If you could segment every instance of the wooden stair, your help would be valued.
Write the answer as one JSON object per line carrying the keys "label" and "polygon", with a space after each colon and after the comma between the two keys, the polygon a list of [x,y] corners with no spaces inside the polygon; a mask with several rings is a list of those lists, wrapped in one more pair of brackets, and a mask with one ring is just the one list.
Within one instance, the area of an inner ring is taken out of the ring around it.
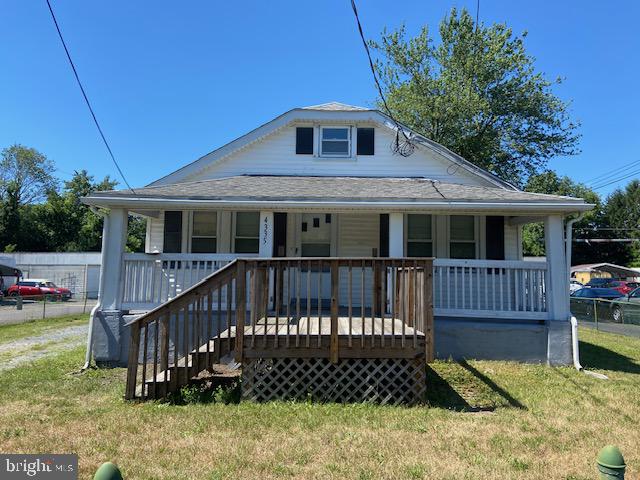
{"label": "wooden stair", "polygon": [[[217,336],[193,350],[186,356],[180,357],[174,366],[160,370],[154,375],[153,374],[137,387],[136,395],[143,399],[155,399],[162,398],[169,394],[177,391],[196,380],[204,375],[211,377],[222,376],[230,376],[231,371],[238,373],[238,365],[233,361],[233,354],[219,355],[216,347],[221,344],[226,345],[224,351],[233,352],[235,341],[234,337],[229,338]],[[143,377],[147,370],[143,368]]]}

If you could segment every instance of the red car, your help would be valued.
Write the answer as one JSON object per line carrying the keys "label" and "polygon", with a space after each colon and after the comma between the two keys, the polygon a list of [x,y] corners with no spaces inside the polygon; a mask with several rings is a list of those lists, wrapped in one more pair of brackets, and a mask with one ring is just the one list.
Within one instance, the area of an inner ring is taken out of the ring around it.
{"label": "red car", "polygon": [[612,288],[616,290],[625,295],[629,294],[631,291],[635,290],[638,286],[638,282],[630,282],[618,280],[615,280],[608,283],[607,287]]}
{"label": "red car", "polygon": [[61,287],[57,287],[54,283],[45,279],[24,279],[13,285],[7,290],[8,296],[13,296],[34,297],[41,298],[45,296],[67,301],[73,296],[69,289]]}

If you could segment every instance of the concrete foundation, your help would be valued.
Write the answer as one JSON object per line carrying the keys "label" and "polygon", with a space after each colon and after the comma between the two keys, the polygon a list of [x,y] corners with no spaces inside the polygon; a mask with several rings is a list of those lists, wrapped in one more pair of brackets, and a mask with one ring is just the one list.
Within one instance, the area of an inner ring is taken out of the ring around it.
{"label": "concrete foundation", "polygon": [[523,321],[519,319],[468,319],[449,317],[435,317],[435,345],[437,358],[458,360],[465,359],[504,360],[532,363],[548,363],[552,365],[566,365],[571,363],[571,331],[569,322]]}
{"label": "concrete foundation", "polygon": [[[437,358],[458,360],[465,359],[500,360],[516,361],[530,363],[547,363],[551,365],[568,365],[572,363],[571,348],[571,329],[568,321],[524,321],[520,319],[476,319],[449,317],[435,317],[435,345]],[[138,316],[118,311],[102,311],[97,314],[94,323],[94,333],[93,352],[96,363],[105,366],[127,366],[130,332],[126,324]],[[180,356],[183,338],[174,339],[175,321],[172,317],[169,330],[171,352],[177,346]],[[208,334],[216,334],[215,325],[209,333],[203,324],[201,333],[203,338]],[[154,337],[154,326],[149,326],[149,343]],[[193,331],[193,319],[189,318],[191,330]],[[226,318],[222,318],[223,329],[226,325]],[[178,331],[183,333],[184,327],[179,325]],[[151,344],[147,351],[152,351]],[[177,320],[182,324],[184,319]],[[231,318],[231,324],[236,323]]]}

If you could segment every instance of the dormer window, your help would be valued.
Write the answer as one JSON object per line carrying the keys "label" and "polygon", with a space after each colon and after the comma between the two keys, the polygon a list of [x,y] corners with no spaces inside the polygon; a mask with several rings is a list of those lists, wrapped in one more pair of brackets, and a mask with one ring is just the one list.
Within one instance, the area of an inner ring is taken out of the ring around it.
{"label": "dormer window", "polygon": [[351,152],[351,131],[350,127],[321,127],[320,155],[324,157],[349,157]]}

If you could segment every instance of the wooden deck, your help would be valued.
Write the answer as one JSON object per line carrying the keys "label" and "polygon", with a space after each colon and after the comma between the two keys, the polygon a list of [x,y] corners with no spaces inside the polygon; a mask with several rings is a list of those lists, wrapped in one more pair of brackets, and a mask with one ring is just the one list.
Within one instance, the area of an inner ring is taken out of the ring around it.
{"label": "wooden deck", "polygon": [[[234,360],[243,370],[243,396],[261,400],[302,395],[312,391],[314,396],[336,402],[343,396],[334,392],[360,392],[353,398],[374,399],[386,402],[392,397],[410,402],[417,401],[424,389],[425,363],[433,358],[432,259],[345,259],[318,258],[310,259],[237,259],[166,303],[131,322],[131,342],[126,398],[159,398],[188,384],[201,373],[219,363]],[[320,272],[313,285],[309,272]],[[329,281],[328,290],[321,283]]]}

